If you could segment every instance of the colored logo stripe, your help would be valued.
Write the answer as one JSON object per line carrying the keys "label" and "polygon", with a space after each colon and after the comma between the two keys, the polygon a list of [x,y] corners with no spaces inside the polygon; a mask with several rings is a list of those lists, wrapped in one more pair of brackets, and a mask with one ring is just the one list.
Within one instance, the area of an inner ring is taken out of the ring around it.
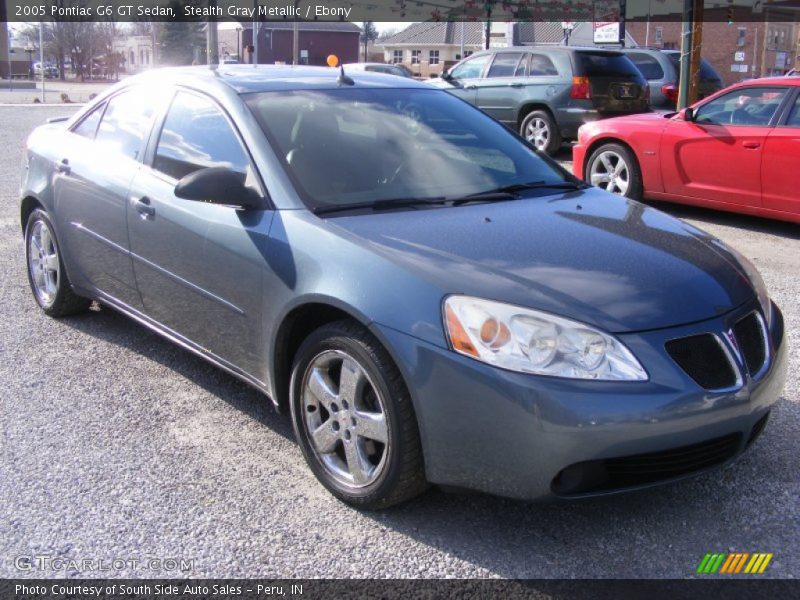
{"label": "colored logo stripe", "polygon": [[707,553],[703,558],[695,571],[699,574],[735,574],[743,572],[747,574],[759,574],[763,573],[773,557],[773,553],[732,553],[728,554],[718,553]]}

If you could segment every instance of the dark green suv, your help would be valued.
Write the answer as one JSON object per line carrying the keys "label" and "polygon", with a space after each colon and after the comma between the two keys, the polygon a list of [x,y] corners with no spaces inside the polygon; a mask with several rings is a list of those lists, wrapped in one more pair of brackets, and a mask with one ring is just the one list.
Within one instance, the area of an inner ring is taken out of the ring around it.
{"label": "dark green suv", "polygon": [[646,81],[631,61],[620,51],[595,48],[569,47],[511,47],[475,53],[455,65],[432,83],[471,103],[518,132],[538,149],[550,154],[556,152],[563,141],[575,139],[581,124],[605,117],[648,111],[649,89]]}

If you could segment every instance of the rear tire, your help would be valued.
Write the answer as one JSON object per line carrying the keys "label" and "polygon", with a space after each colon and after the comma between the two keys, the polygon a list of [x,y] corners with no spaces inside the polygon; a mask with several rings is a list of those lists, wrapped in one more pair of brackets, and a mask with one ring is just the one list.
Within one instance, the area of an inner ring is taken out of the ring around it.
{"label": "rear tire", "polygon": [[87,310],[91,304],[91,300],[81,297],[74,293],[70,284],[53,227],[46,212],[36,208],[29,216],[25,230],[25,245],[27,272],[30,286],[37,303],[47,315],[56,318],[76,314]]}
{"label": "rear tire", "polygon": [[640,169],[637,159],[627,147],[617,143],[608,143],[600,146],[591,154],[586,164],[584,176],[585,181],[595,186],[615,194],[635,200],[641,200],[643,196],[643,183]]}
{"label": "rear tire", "polygon": [[555,154],[560,148],[562,141],[560,133],[553,117],[546,110],[534,110],[527,115],[523,120],[520,127],[520,135],[530,143],[537,149],[549,155]]}
{"label": "rear tire", "polygon": [[317,329],[301,344],[294,362],[290,387],[290,406],[294,431],[305,458],[315,476],[334,496],[351,505],[365,509],[381,509],[410,499],[422,493],[428,485],[425,479],[422,451],[416,419],[409,393],[397,368],[384,348],[367,330],[350,321],[337,321]]}

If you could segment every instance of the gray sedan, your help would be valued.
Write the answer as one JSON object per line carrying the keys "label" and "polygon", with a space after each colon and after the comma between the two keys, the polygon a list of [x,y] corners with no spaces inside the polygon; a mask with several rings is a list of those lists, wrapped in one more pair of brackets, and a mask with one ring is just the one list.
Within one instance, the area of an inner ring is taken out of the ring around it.
{"label": "gray sedan", "polygon": [[33,296],[47,315],[60,318],[86,309],[95,299],[263,391],[277,407],[290,413],[297,439],[314,474],[336,497],[359,507],[380,508],[414,497],[432,483],[527,499],[580,497],[640,488],[685,477],[724,464],[739,455],[760,434],[782,385],[786,364],[783,319],[754,267],[738,253],[707,234],[651,208],[585,185],[488,116],[444,91],[394,76],[317,68],[233,67],[222,71],[200,68],[155,71],[126,80],[89,104],[73,118],[39,127],[27,141],[19,207]]}

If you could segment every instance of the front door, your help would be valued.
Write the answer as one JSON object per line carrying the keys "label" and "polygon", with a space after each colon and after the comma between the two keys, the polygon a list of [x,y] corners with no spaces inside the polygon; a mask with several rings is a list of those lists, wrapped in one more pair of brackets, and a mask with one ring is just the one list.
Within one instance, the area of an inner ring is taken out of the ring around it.
{"label": "front door", "polygon": [[150,166],[144,166],[133,182],[128,207],[130,243],[137,284],[148,316],[216,357],[253,375],[263,371],[262,357],[264,346],[261,323],[265,247],[273,210],[240,210],[232,207],[182,199],[174,195],[175,185],[181,178],[201,168],[225,166],[245,175],[249,184],[261,190],[250,160],[241,140],[221,108],[206,96],[186,91],[178,91],[166,115]]}
{"label": "front door", "polygon": [[772,122],[786,92],[785,88],[773,88],[762,85],[734,90],[698,107],[693,121],[689,122],[679,119],[671,120],[664,131],[661,143],[662,169],[665,191],[670,194],[702,200],[711,203],[738,204],[746,206],[761,206],[761,171],[765,141],[772,128]]}

